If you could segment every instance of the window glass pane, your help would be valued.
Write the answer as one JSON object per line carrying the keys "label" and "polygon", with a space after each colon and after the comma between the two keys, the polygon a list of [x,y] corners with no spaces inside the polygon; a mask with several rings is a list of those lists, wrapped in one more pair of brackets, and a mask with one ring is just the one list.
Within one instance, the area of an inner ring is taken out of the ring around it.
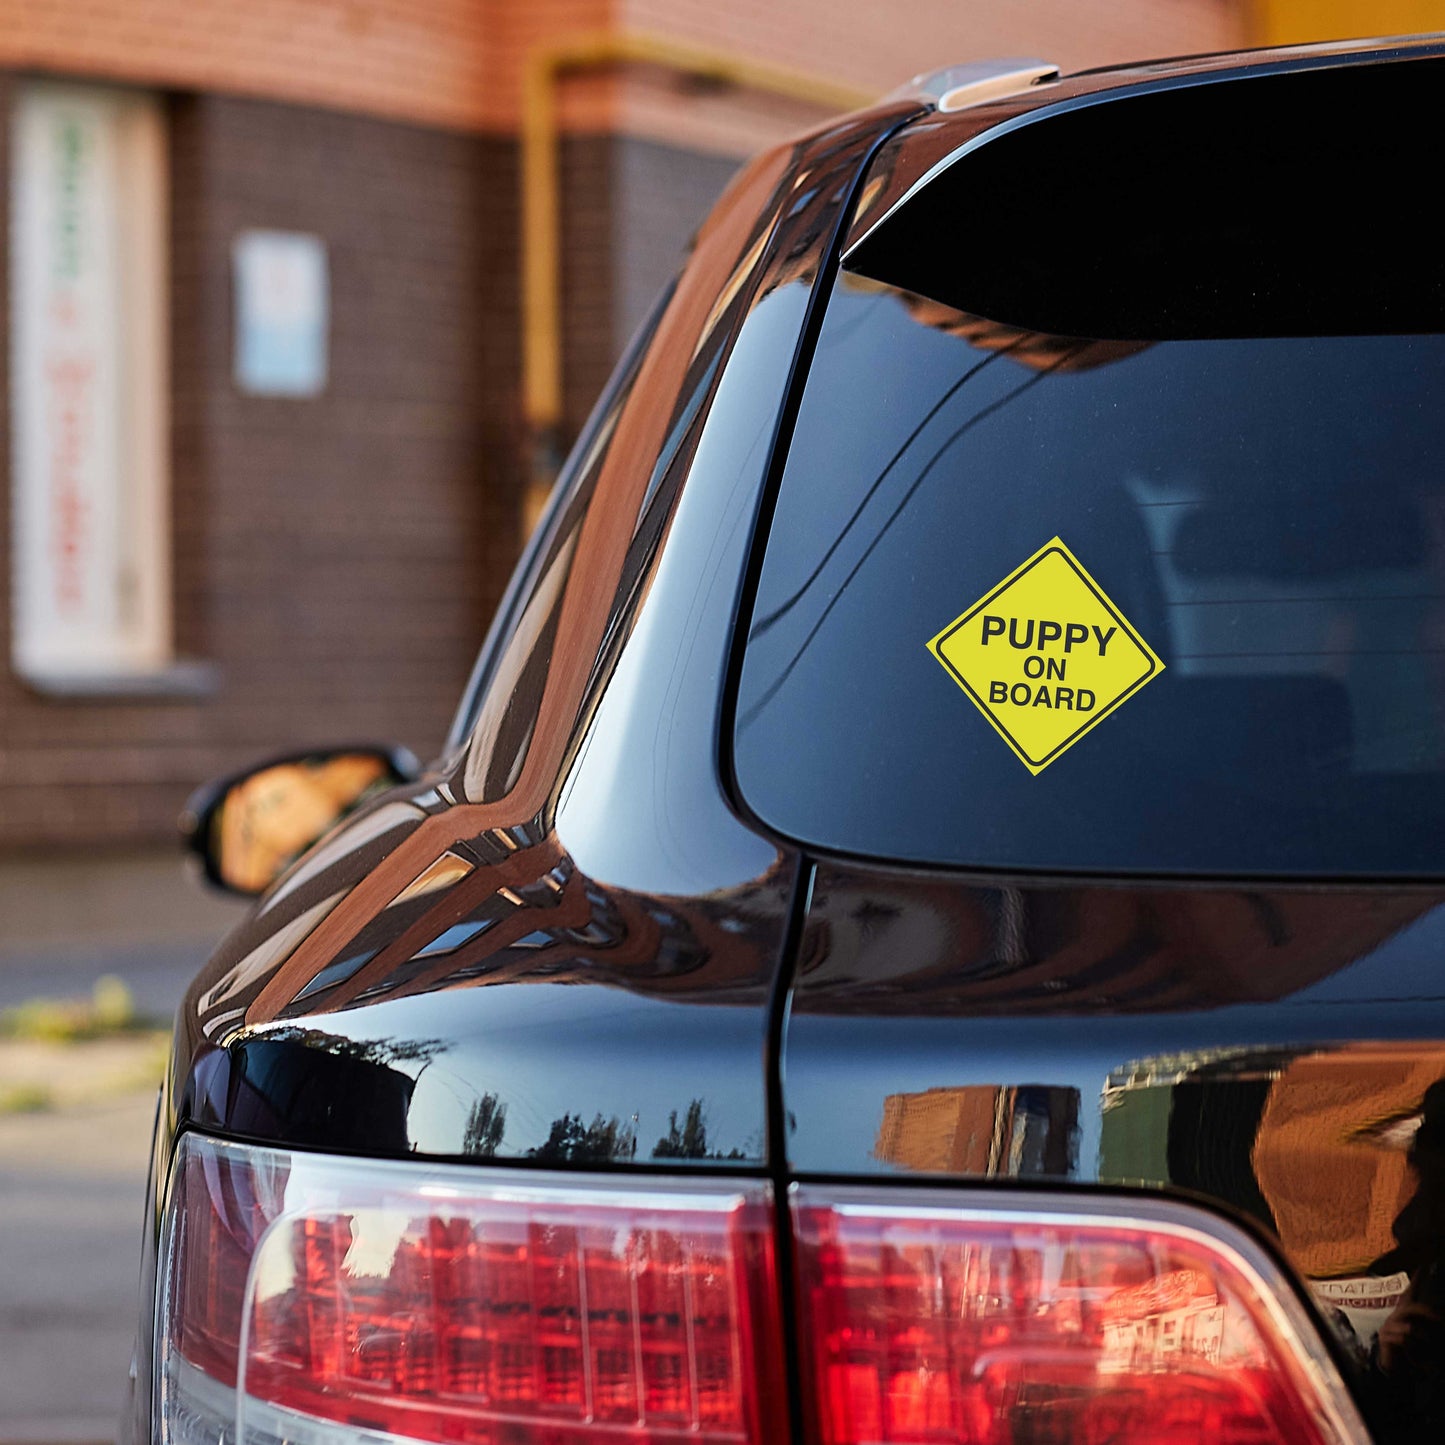
{"label": "window glass pane", "polygon": [[[1445,792],[1445,483],[1441,467],[1445,336],[1134,342],[1075,341],[1012,330],[846,275],[835,288],[793,438],[749,630],[734,733],[737,776],[747,804],[780,831],[819,846],[870,856],[984,867],[1238,874],[1416,874],[1445,869],[1445,836],[1436,821]],[[986,705],[992,668],[1009,690],[990,717],[927,645],[1058,537],[1130,633],[1165,665],[1110,711],[1104,685],[1087,710],[1083,640],[1065,656],[1066,627],[1100,622],[1073,591],[998,593],[973,622],[999,618],[973,680]],[[1003,731],[1065,716],[1080,733],[1033,772]],[[1027,675],[1049,694],[1020,709],[1011,689]]]}

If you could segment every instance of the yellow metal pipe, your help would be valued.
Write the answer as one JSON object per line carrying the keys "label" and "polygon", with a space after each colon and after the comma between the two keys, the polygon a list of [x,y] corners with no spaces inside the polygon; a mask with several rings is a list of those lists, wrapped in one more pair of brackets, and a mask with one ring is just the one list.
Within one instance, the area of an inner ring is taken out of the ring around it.
{"label": "yellow metal pipe", "polygon": [[694,79],[795,99],[831,111],[847,111],[868,103],[873,97],[854,88],[791,69],[647,33],[583,34],[532,50],[523,76],[522,157],[523,402],[531,449],[528,512],[538,509],[560,462],[562,415],[562,325],[560,291],[560,208],[556,94],[559,78],[568,73],[627,64],[653,65]]}
{"label": "yellow metal pipe", "polygon": [[555,83],[559,69],[553,49],[538,49],[529,56],[524,73],[521,159],[522,181],[522,251],[523,395],[524,415],[534,448],[543,434],[558,429],[562,415],[560,331],[560,210]]}

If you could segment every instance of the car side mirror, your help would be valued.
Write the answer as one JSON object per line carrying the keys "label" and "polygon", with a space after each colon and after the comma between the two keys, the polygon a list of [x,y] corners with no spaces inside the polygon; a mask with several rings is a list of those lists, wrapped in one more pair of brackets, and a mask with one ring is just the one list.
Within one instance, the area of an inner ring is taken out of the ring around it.
{"label": "car side mirror", "polygon": [[351,811],[377,793],[417,777],[421,767],[410,752],[400,747],[360,746],[287,755],[201,787],[187,802],[179,824],[186,846],[199,859],[207,881],[224,890],[248,896],[259,895],[301,854]]}

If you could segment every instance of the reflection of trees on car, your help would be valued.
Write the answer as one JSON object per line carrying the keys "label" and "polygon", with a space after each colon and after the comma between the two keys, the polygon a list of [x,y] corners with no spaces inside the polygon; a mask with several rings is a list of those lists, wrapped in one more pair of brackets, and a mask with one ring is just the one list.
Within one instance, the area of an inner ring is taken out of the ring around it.
{"label": "reflection of trees on car", "polygon": [[469,1112],[464,1132],[464,1153],[469,1157],[492,1158],[500,1144],[505,1130],[506,1106],[501,1104],[494,1093],[486,1093],[473,1104]]}
{"label": "reflection of trees on car", "polygon": [[652,1151],[652,1159],[730,1159],[739,1160],[748,1157],[743,1151],[735,1148],[727,1152],[709,1151],[705,1107],[702,1099],[692,1099],[687,1108],[680,1128],[677,1110],[670,1111],[668,1133],[658,1140]]}
{"label": "reflection of trees on car", "polygon": [[559,1163],[592,1162],[612,1162],[634,1158],[636,1153],[635,1124],[625,1124],[616,1116],[605,1118],[598,1112],[589,1124],[585,1124],[580,1114],[567,1113],[553,1121],[547,1138],[542,1145],[528,1151],[528,1156],[540,1162]]}

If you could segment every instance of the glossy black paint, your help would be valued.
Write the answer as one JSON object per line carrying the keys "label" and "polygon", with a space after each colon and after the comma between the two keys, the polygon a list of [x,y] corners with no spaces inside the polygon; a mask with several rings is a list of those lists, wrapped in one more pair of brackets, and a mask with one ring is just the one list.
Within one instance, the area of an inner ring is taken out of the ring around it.
{"label": "glossy black paint", "polygon": [[[1362,1044],[1378,1045],[1404,1068],[1445,1062],[1445,892],[1437,888],[1307,888],[1093,884],[1002,878],[962,886],[946,877],[832,863],[816,873],[783,1054],[790,1114],[789,1165],[798,1172],[938,1172],[1190,1187],[1257,1214],[1249,1186],[1237,1198],[1210,1184],[1201,1139],[1169,1138],[1164,1152],[1129,1150],[1106,1126],[1122,1097],[1159,1090],[1169,1111],[1179,1090],[1206,1082],[1222,1093],[1278,1078],[1291,1060],[1317,1054],[1347,1087]],[[1024,1165],[980,1141],[977,1149],[902,1148],[882,1138],[887,1114],[926,1090],[1043,1090],[1065,1135]],[[1247,1161],[1259,1118],[1216,1116],[1208,1149]],[[1348,1146],[1349,1129],[1324,1146]]]}
{"label": "glossy black paint", "polygon": [[[561,595],[539,606],[535,645],[516,656],[507,708],[423,777],[363,809],[291,871],[227,940],[184,999],[156,1142],[137,1375],[126,1435],[148,1441],[155,1223],[175,1138],[189,1128],[322,1150],[588,1167],[745,1170],[772,1174],[1003,1178],[1185,1190],[1251,1216],[1310,1279],[1324,1276],[1290,1244],[1292,1225],[1259,1140],[1279,1089],[1291,1069],[1323,1071],[1323,1090],[1295,1089],[1286,1100],[1317,1134],[1324,1179],[1399,1119],[1366,1117],[1374,1069],[1419,1117],[1445,1041],[1445,989],[1435,984],[1445,891],[1427,888],[1229,888],[925,875],[804,858],[740,813],[723,780],[721,723],[733,628],[813,328],[813,285],[871,150],[908,112],[894,108],[839,125],[753,172],[731,199],[736,244],[693,283],[718,301],[654,344],[683,356],[665,384],[647,367],[604,422],[614,447],[646,408],[669,419],[644,463],[625,451],[597,463],[635,479],[615,567],[594,568],[596,525],[540,551]],[[914,1154],[903,1138],[907,1097],[960,1091],[989,1116],[987,1138]],[[1364,1257],[1400,1214],[1391,1202],[1340,1211],[1337,1250],[1350,1278],[1392,1256]],[[948,154],[978,118],[964,115],[908,127]],[[1440,1240],[1430,1210],[1417,1207],[1396,1247],[1428,1255]],[[591,649],[570,645],[568,603],[577,591],[601,621]],[[1077,94],[1139,80],[1127,73],[1059,82]],[[1412,1198],[1398,1142],[1399,1161],[1392,1200]],[[888,191],[883,183],[862,197],[865,217]]]}
{"label": "glossy black paint", "polygon": [[[676,401],[682,424],[644,498],[611,601],[605,642],[536,815],[494,796],[499,775],[515,776],[542,743],[539,720],[485,729],[446,767],[364,811],[280,885],[226,944],[187,995],[173,1075],[172,1128],[195,1126],[304,1147],[472,1158],[617,1163],[679,1157],[672,1135],[692,1115],[706,1123],[705,1146],[694,1129],[687,1148],[698,1159],[761,1164],[765,1157],[764,1029],[797,861],[741,822],[725,801],[714,764],[719,683],[769,444],[807,314],[813,274],[878,122],[827,135],[781,187],[773,259],[755,275],[735,332],[716,322],[689,371],[706,394]],[[388,868],[399,871],[320,947],[322,929]],[[456,877],[433,889],[395,898],[445,855]],[[542,713],[548,667],[523,677]],[[551,655],[557,647],[550,626],[536,629]]]}
{"label": "glossy black paint", "polygon": [[1437,887],[1314,888],[1084,884],[1035,878],[953,879],[829,862],[815,876],[783,1048],[789,1172],[1141,1188],[1189,1194],[1250,1220],[1280,1251],[1314,1299],[1378,1441],[1434,1440],[1444,1418],[1438,1333],[1417,1333],[1410,1372],[1379,1369],[1374,1335],[1403,1297],[1437,1308],[1426,1292],[1445,1250],[1445,1174],[1439,1140],[1445,1089],[1445,892]]}
{"label": "glossy black paint", "polygon": [[[758,163],[735,184],[663,318],[634,389],[604,405],[574,465],[602,468],[601,482],[564,478],[552,536],[536,547],[532,596],[513,599],[523,620],[478,672],[507,682],[506,709],[490,715],[484,694],[466,745],[414,783],[369,803],[290,871],[224,943],[183,1000],[155,1150],[154,1179],[164,1179],[176,1137],[188,1127],[313,1149],[583,1166],[766,1167],[769,1016],[801,860],[743,822],[726,801],[715,760],[722,678],[760,494],[808,325],[813,286],[868,154],[911,104],[852,119]],[[150,1310],[156,1267],[152,1232],[143,1279],[137,1382],[127,1415],[129,1439],[149,1438]],[[652,416],[666,424],[641,468],[634,451]],[[574,640],[600,608],[606,624],[583,652]]]}

